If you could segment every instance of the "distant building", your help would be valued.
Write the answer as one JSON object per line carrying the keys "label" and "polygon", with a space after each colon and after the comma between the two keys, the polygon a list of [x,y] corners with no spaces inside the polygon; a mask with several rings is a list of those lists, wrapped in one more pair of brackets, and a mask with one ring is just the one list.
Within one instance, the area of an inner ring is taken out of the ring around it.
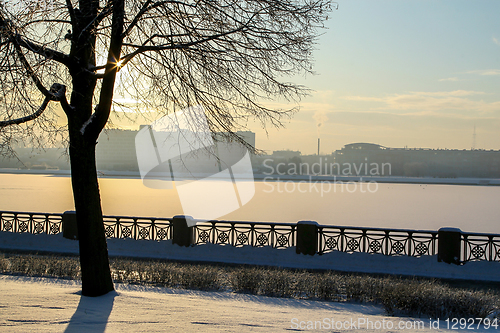
{"label": "distant building", "polygon": [[[96,148],[96,155],[97,169],[102,170],[131,171],[139,171],[136,154],[135,139],[138,132],[137,130],[108,129],[100,134]],[[235,133],[253,147],[255,147],[255,133],[248,131],[239,131]],[[221,154],[225,150],[223,149],[225,138],[226,136],[222,134],[219,139],[220,142],[216,145],[220,147]],[[142,125],[141,128],[147,125]]]}
{"label": "distant building", "polygon": [[96,148],[96,162],[98,170],[134,171],[138,171],[138,167],[135,146],[135,137],[138,131],[131,130],[109,129],[104,131],[100,134]]}
{"label": "distant building", "polygon": [[277,151],[273,151],[272,156],[274,158],[282,158],[289,159],[295,157],[300,157],[301,153],[300,151],[284,150],[279,150]]}
{"label": "distant building", "polygon": [[43,169],[52,170],[70,170],[69,157],[65,148],[50,148],[38,149],[18,147],[14,149],[16,153],[16,157],[8,157],[0,158],[0,168],[11,168],[30,169],[45,170]]}
{"label": "distant building", "polygon": [[255,139],[256,137],[254,132],[248,131],[238,131],[235,133],[247,143],[251,146],[255,148]]}
{"label": "distant building", "polygon": [[344,163],[356,165],[367,164],[369,168],[372,163],[380,165],[389,163],[391,167],[391,175],[396,176],[407,176],[422,177],[420,176],[453,178],[458,177],[477,177],[500,178],[500,150],[473,150],[441,149],[415,148],[391,148],[371,143],[352,143],[335,152],[335,161],[341,168]]}

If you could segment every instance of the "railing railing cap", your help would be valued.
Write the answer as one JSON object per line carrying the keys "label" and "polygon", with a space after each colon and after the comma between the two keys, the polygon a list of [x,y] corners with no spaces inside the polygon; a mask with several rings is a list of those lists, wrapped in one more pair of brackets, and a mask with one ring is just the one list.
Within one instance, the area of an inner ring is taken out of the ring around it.
{"label": "railing railing cap", "polygon": [[192,216],[186,215],[176,215],[172,218],[177,219],[179,219],[194,220]]}
{"label": "railing railing cap", "polygon": [[314,221],[306,220],[301,220],[303,221],[298,221],[297,224],[313,225],[319,226],[318,222]]}
{"label": "railing railing cap", "polygon": [[198,223],[202,224],[204,223],[211,224],[215,223],[222,224],[237,224],[242,225],[246,224],[250,225],[263,226],[275,225],[280,226],[296,226],[296,222],[291,223],[287,222],[270,222],[248,221],[240,221],[218,220],[208,220],[210,221],[199,219],[193,219]]}
{"label": "railing railing cap", "polygon": [[437,234],[438,232],[439,231],[431,230],[406,229],[391,229],[387,228],[367,227],[344,226],[332,225],[321,225],[319,226],[325,230],[325,231],[329,231],[329,229],[338,229],[348,231],[371,231],[391,233],[391,232],[404,233],[409,233],[407,232],[426,234],[426,233],[431,234]]}
{"label": "railing railing cap", "polygon": [[454,227],[443,227],[439,229],[438,232],[455,232],[462,233],[462,230],[458,228]]}
{"label": "railing railing cap", "polygon": [[17,215],[21,214],[26,215],[41,215],[48,216],[46,215],[55,216],[62,216],[62,214],[60,213],[52,213],[34,212],[25,212],[7,211],[3,211],[0,213],[5,214],[10,214]]}

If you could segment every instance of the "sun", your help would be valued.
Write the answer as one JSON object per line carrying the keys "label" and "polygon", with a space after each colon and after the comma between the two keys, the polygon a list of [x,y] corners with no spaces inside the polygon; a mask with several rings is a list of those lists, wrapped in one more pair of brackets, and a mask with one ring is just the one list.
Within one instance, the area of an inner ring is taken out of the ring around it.
{"label": "sun", "polygon": [[124,60],[123,59],[119,60],[116,64],[116,67],[121,68],[123,66]]}

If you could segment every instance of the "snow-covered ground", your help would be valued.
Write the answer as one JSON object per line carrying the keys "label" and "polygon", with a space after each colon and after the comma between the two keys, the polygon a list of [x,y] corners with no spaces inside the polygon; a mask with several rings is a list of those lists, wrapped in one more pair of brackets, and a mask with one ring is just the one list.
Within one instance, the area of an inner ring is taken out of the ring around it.
{"label": "snow-covered ground", "polygon": [[[226,292],[208,292],[116,284],[116,292],[95,298],[83,297],[79,295],[80,285],[76,281],[42,278],[31,278],[0,275],[0,332],[188,332],[273,332],[318,330],[340,332],[358,331],[369,332],[440,332],[447,331],[447,323],[441,319],[439,330],[434,320],[434,328],[430,328],[430,318],[391,317],[386,315],[381,307],[372,305],[275,298]],[[475,332],[493,332],[493,328],[488,330],[483,327],[474,326]]]}
{"label": "snow-covered ground", "polygon": [[[234,247],[209,244],[190,247],[182,247],[172,244],[170,240],[160,242],[156,241],[124,239],[108,239],[108,248],[110,256],[118,256],[152,258],[178,260],[204,261],[221,262],[239,264],[249,264],[266,265],[296,268],[325,269],[342,271],[376,273],[386,273],[440,278],[463,279],[486,281],[500,281],[500,262],[470,262],[460,266],[437,262],[436,256],[425,256],[418,258],[403,256],[396,257],[377,254],[356,253],[350,254],[336,251],[319,256],[301,255],[295,254],[295,248],[281,249],[273,249],[268,247],[258,248],[247,246],[238,248]],[[57,252],[78,254],[78,242],[63,238],[62,234],[54,235],[40,235],[0,232],[0,249],[10,249]]]}
{"label": "snow-covered ground", "polygon": [[[275,298],[226,292],[207,292],[120,284],[116,284],[116,292],[97,298],[82,297],[79,293],[81,287],[79,281],[0,275],[0,332],[154,332],[174,331],[185,332],[268,332],[321,330],[339,332],[355,331],[378,332],[435,332],[451,330],[444,318],[439,319],[439,330],[435,317],[431,323],[429,318],[389,317],[380,306],[365,304],[342,303]],[[500,281],[500,263],[469,263],[461,267],[437,262],[435,257],[413,258],[363,254],[349,254],[336,252],[318,256],[297,255],[294,248],[279,250],[268,248],[235,247],[212,245],[203,245],[186,248],[172,245],[170,240],[162,242],[108,239],[109,255],[185,260],[256,264],[303,268],[315,268],[442,277]],[[78,242],[64,239],[61,235],[37,235],[0,232],[0,249],[10,249],[78,253]],[[475,332],[493,332],[493,328],[473,326]]]}

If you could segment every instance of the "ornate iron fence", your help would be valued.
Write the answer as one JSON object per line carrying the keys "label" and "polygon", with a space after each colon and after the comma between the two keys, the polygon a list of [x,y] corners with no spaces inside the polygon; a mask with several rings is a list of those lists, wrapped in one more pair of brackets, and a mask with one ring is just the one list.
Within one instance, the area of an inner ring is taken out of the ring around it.
{"label": "ornate iron fence", "polygon": [[57,234],[62,232],[62,214],[29,213],[19,212],[0,212],[0,231],[20,233],[44,234]]}
{"label": "ornate iron fence", "polygon": [[437,254],[437,236],[438,232],[432,231],[425,231],[394,229],[366,228],[343,227],[331,226],[318,226],[319,242],[319,254],[334,251],[376,253],[392,256],[408,255],[407,256],[419,257],[423,255],[433,255]]}
{"label": "ornate iron fence", "polygon": [[112,216],[104,216],[104,221],[105,233],[107,238],[135,239],[136,240],[156,240],[158,241],[170,239],[172,238],[172,230],[171,219],[167,218],[150,218],[134,217]]}
{"label": "ornate iron fence", "polygon": [[462,233],[461,237],[462,241],[462,250],[463,252],[461,260],[464,262],[473,261],[496,261],[500,262],[500,235],[498,234],[467,233]]}
{"label": "ornate iron fence", "polygon": [[[360,252],[393,256],[409,256],[416,257],[438,254],[438,231],[327,226],[319,225],[315,234],[316,248],[315,253],[322,254],[334,251],[347,252]],[[277,223],[234,221],[210,221],[208,222],[198,222],[192,229],[192,245],[197,245],[210,243],[238,247],[246,246],[259,247],[269,246],[273,248],[288,248],[297,246],[298,228],[296,223]],[[172,218],[129,217],[121,216],[104,216],[104,224],[106,237],[113,238],[160,241],[173,239],[173,227]],[[0,231],[7,232],[41,234],[57,234],[63,232],[63,214],[33,213],[0,211]],[[463,263],[470,261],[493,261],[500,262],[500,234],[461,233],[460,256],[459,261]]]}
{"label": "ornate iron fence", "polygon": [[273,223],[234,221],[212,221],[203,223],[197,223],[194,229],[194,237],[196,245],[210,243],[224,245],[231,245],[237,247],[248,245],[256,247],[270,246],[274,248],[283,248],[294,247],[296,242],[296,224],[290,223]]}

